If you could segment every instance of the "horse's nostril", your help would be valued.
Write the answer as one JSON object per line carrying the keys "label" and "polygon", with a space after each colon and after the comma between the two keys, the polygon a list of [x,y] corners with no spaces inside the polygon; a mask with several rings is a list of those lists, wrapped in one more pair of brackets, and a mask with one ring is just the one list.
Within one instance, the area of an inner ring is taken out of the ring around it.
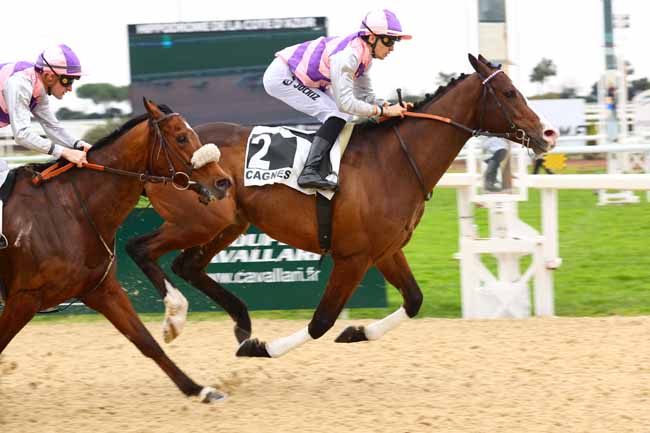
{"label": "horse's nostril", "polygon": [[544,131],[544,136],[549,137],[551,137],[555,135],[555,131],[551,129],[548,129]]}

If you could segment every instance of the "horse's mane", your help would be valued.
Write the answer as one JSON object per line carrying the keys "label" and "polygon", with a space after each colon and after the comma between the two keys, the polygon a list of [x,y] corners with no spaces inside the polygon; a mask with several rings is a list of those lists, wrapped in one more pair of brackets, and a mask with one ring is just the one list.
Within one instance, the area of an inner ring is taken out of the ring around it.
{"label": "horse's mane", "polygon": [[[111,132],[106,136],[98,140],[93,146],[90,151],[91,152],[110,144],[134,127],[143,121],[149,118],[148,112],[130,119],[121,126]],[[56,163],[67,164],[67,160],[61,158],[58,160],[53,162],[37,163],[28,164],[17,168],[17,170],[27,170],[31,173],[33,171],[41,172]],[[157,107],[165,114],[171,114],[173,111],[168,105],[162,104]]]}
{"label": "horse's mane", "polygon": [[[452,77],[450,81],[447,84],[439,86],[433,94],[426,93],[423,99],[415,102],[412,111],[417,112],[421,111],[425,107],[439,99],[451,89],[455,87],[456,85],[470,76],[469,74],[461,73],[457,78]],[[363,128],[378,128],[391,127],[404,119],[397,117],[379,123],[372,121],[365,122],[357,126]]]}

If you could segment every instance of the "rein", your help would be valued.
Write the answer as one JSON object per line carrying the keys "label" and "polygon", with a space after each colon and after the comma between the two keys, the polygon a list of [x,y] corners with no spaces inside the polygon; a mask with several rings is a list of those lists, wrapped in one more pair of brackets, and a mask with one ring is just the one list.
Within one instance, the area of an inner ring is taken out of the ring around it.
{"label": "rein", "polygon": [[[481,108],[479,124],[479,128],[474,129],[455,121],[450,118],[433,114],[414,112],[404,112],[403,116],[408,117],[428,119],[448,124],[467,132],[473,136],[499,137],[519,141],[525,148],[530,148],[530,138],[524,130],[516,126],[497,97],[489,81],[503,71],[500,68],[485,78],[477,72],[482,81],[483,90],[481,96]],[[515,132],[495,133],[482,129],[481,127],[485,105],[484,101],[488,91],[493,96],[499,108],[509,124],[510,129]],[[416,163],[411,154],[396,125],[393,125],[393,129],[404,152],[417,178],[424,196],[425,201],[431,200],[432,195],[432,191],[427,191],[422,174],[418,168]],[[397,89],[400,105],[404,106],[401,100],[401,89]],[[384,122],[390,118],[384,117],[379,120]]]}
{"label": "rein", "polygon": [[[156,136],[156,140],[160,145],[160,150],[163,150],[168,163],[171,176],[159,176],[146,173],[134,172],[91,163],[84,163],[82,168],[124,176],[137,178],[142,182],[172,184],[177,190],[186,190],[195,182],[190,180],[190,176],[192,172],[192,168],[167,142],[160,128],[159,123],[173,116],[179,116],[179,113],[170,113],[157,120],[149,120],[153,124]],[[32,185],[37,186],[67,171],[76,166],[76,164],[70,162],[61,167],[58,162],[41,172],[33,172]],[[174,167],[169,153],[181,162],[189,174],[181,171],[177,172]],[[149,166],[152,167],[154,158],[152,150]]]}

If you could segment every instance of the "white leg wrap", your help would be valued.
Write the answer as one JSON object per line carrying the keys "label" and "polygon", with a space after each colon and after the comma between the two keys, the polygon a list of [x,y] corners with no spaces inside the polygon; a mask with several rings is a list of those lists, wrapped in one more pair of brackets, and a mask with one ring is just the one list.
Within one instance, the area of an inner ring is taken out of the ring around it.
{"label": "white leg wrap", "polygon": [[191,159],[191,161],[193,168],[198,169],[207,164],[211,162],[218,162],[221,156],[220,151],[217,146],[213,143],[207,143],[197,150],[194,153]]}
{"label": "white leg wrap", "polygon": [[[198,397],[199,397],[200,402],[209,403],[215,401],[222,401],[226,399],[227,395],[224,393],[220,392],[215,389],[211,387],[204,387],[201,391]],[[221,396],[221,398],[218,397]]]}
{"label": "white leg wrap", "polygon": [[395,328],[403,321],[409,318],[404,308],[400,306],[400,308],[388,316],[367,326],[364,328],[366,337],[370,340],[376,340],[382,337],[387,332]]}
{"label": "white leg wrap", "polygon": [[165,286],[167,290],[167,294],[164,299],[165,307],[165,318],[163,324],[163,335],[165,343],[169,343],[175,339],[181,332],[185,324],[188,310],[188,303],[186,299],[179,290],[174,287],[165,279]]}
{"label": "white leg wrap", "polygon": [[269,343],[266,343],[266,347],[267,351],[272,358],[276,358],[285,354],[289,351],[313,339],[310,335],[307,326],[301,330],[289,336],[274,340]]}

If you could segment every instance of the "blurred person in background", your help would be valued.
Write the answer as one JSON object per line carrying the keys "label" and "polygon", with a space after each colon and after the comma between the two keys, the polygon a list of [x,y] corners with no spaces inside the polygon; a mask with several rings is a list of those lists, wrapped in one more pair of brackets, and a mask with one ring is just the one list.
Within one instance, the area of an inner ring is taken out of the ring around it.
{"label": "blurred person in background", "polygon": [[508,153],[508,144],[507,140],[499,137],[487,137],[482,144],[483,149],[490,157],[484,160],[487,165],[484,176],[484,190],[488,192],[498,192],[503,190],[502,184],[497,184],[497,177],[499,168],[501,164],[505,159]]}

